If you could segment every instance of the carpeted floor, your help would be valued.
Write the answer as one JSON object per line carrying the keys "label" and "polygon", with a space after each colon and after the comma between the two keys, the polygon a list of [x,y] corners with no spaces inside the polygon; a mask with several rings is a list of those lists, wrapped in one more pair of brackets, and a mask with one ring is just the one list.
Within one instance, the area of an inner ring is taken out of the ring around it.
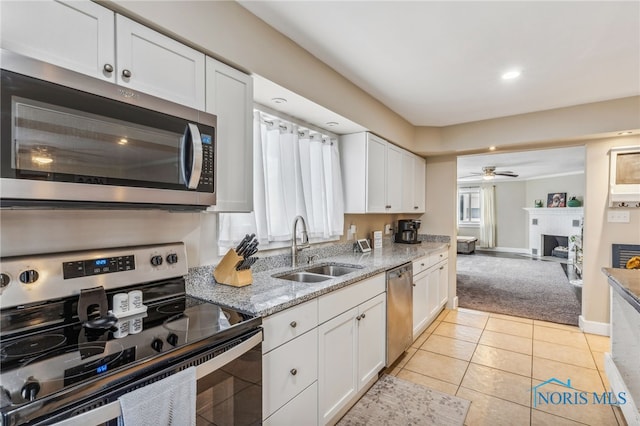
{"label": "carpeted floor", "polygon": [[463,426],[470,405],[469,401],[385,374],[372,387],[337,424],[337,426],[372,426],[376,425],[395,426],[423,425],[444,426]]}
{"label": "carpeted floor", "polygon": [[472,255],[457,255],[457,291],[460,307],[510,315],[565,324],[578,325],[578,318],[581,313],[581,303],[562,268],[560,263],[522,259]]}

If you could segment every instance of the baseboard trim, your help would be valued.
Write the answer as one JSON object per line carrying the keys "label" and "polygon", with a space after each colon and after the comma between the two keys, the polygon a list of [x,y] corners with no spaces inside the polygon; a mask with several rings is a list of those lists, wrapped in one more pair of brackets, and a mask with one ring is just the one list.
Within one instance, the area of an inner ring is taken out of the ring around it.
{"label": "baseboard trim", "polygon": [[604,362],[606,375],[611,387],[612,392],[616,395],[621,392],[625,393],[626,400],[625,404],[619,405],[627,423],[630,426],[640,426],[640,413],[637,406],[630,393],[619,371],[612,358],[611,353],[604,353]]}
{"label": "baseboard trim", "polygon": [[579,315],[579,327],[582,331],[586,333],[599,335],[606,336],[610,336],[610,324],[608,323],[599,322],[591,321],[584,319],[583,315]]}
{"label": "baseboard trim", "polygon": [[452,301],[452,303],[450,309],[457,309],[459,305],[459,300],[458,296],[455,296]]}
{"label": "baseboard trim", "polygon": [[498,247],[490,248],[485,248],[477,246],[476,249],[477,251],[502,252],[516,253],[525,254],[530,254],[530,253],[529,249],[523,248]]}

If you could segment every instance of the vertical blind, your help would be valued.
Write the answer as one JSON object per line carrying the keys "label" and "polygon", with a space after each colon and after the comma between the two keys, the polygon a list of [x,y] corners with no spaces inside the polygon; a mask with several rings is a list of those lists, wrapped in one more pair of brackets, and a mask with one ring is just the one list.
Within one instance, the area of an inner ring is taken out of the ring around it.
{"label": "vertical blind", "polygon": [[250,213],[220,213],[219,247],[232,247],[247,234],[255,233],[263,247],[272,242],[292,240],[292,221],[299,214],[305,218],[310,238],[328,239],[342,235],[344,222],[344,206],[338,140],[328,135],[308,129],[288,121],[267,115],[260,111],[254,111],[254,178],[253,185],[254,211]]}

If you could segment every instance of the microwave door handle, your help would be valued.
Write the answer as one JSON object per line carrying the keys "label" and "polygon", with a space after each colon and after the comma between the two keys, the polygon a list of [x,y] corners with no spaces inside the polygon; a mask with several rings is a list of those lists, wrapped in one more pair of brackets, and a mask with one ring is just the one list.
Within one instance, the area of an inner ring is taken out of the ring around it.
{"label": "microwave door handle", "polygon": [[[188,189],[196,189],[198,185],[202,169],[202,139],[197,125],[192,123],[188,123],[182,139],[180,168],[183,181]],[[191,156],[187,155],[191,152]]]}

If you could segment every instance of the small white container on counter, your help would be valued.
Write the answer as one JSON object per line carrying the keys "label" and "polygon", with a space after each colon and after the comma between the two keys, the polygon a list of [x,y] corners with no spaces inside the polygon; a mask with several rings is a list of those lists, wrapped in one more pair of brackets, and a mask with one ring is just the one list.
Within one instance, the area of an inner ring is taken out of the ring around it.
{"label": "small white container on counter", "polygon": [[140,290],[133,290],[128,293],[129,305],[129,310],[136,311],[138,311],[142,309],[143,305],[143,298],[142,291]]}
{"label": "small white container on counter", "polygon": [[113,312],[117,314],[126,312],[130,310],[129,295],[126,293],[118,293],[113,296]]}

